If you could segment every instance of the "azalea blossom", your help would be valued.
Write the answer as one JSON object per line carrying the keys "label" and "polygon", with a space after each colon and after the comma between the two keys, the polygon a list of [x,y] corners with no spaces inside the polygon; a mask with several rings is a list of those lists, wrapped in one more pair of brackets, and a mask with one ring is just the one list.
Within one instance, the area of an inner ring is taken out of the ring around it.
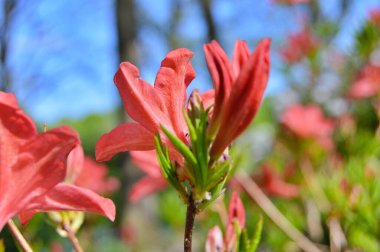
{"label": "azalea blossom", "polygon": [[[228,58],[226,54],[218,43],[214,41],[204,46],[207,64],[214,84],[214,89],[201,94],[194,90],[187,105],[186,88],[195,76],[190,60],[194,53],[186,49],[178,49],[170,52],[162,62],[153,87],[142,79],[137,68],[129,62],[122,63],[115,76],[114,80],[124,104],[126,111],[135,122],[127,122],[117,127],[101,137],[96,146],[96,157],[99,162],[108,160],[117,153],[124,151],[149,151],[155,149],[154,140],[157,133],[162,144],[160,150],[160,160],[171,160],[163,162],[170,167],[161,167],[165,172],[165,177],[180,193],[185,200],[188,194],[181,183],[186,180],[194,187],[194,197],[199,203],[209,194],[207,190],[222,182],[228,171],[228,164],[220,168],[223,172],[216,177],[211,176],[217,169],[211,170],[223,154],[228,148],[232,141],[242,133],[249,125],[257,112],[262,100],[268,80],[270,64],[269,54],[270,40],[264,38],[251,54],[245,41],[237,41],[235,45],[232,62]],[[131,201],[135,201],[143,196],[167,186],[158,169],[142,168],[148,175],[134,185],[129,195]],[[201,120],[204,142],[195,142],[201,138],[191,134],[197,134],[193,124],[191,129],[193,133],[189,132],[184,113],[186,113],[189,124],[195,123],[201,119],[196,116],[203,115]],[[148,165],[157,167],[157,158],[153,152],[149,154],[133,153],[135,161],[142,163],[144,158],[149,158]],[[183,152],[199,151],[189,156]],[[168,155],[161,151],[168,148]],[[192,143],[197,147],[192,150]],[[194,161],[196,155],[199,160]],[[208,114],[204,115],[206,108]],[[205,153],[200,154],[200,150]],[[228,155],[223,155],[227,159]]]}
{"label": "azalea blossom", "polygon": [[262,166],[262,175],[263,179],[262,183],[262,187],[265,191],[267,194],[275,196],[285,198],[293,198],[298,196],[299,194],[299,189],[297,185],[292,184],[285,182],[283,177],[276,173],[274,169],[270,166],[270,165],[266,164]]}
{"label": "azalea blossom", "polygon": [[300,32],[293,34],[289,36],[285,45],[281,50],[280,53],[283,59],[289,64],[293,64],[299,61],[317,49],[318,43],[316,39],[311,34],[308,28],[304,28],[304,30]]}
{"label": "azalea blossom", "polygon": [[[132,64],[128,62],[121,63],[120,67],[115,76],[114,80],[124,104],[125,109],[129,116],[136,122],[127,122],[117,127],[110,132],[102,136],[97,143],[95,152],[98,161],[105,161],[110,159],[114,155],[120,152],[135,150],[145,151],[154,149],[154,134],[159,131],[161,124],[171,132],[175,133],[178,138],[186,142],[187,128],[183,114],[187,97],[186,92],[186,88],[195,76],[193,68],[190,62],[193,53],[186,49],[181,48],[170,52],[162,62],[153,87],[139,76],[139,70]],[[181,158],[174,148],[170,148],[171,153],[180,163]],[[170,146],[169,142],[163,137],[166,144]]]}
{"label": "azalea blossom", "polygon": [[235,251],[237,238],[236,236],[235,225],[238,225],[241,230],[245,227],[245,210],[240,198],[237,192],[233,192],[232,196],[230,200],[228,212],[228,220],[226,229],[226,233],[224,237],[219,227],[217,226],[213,227],[208,233],[206,243],[206,252]]}
{"label": "azalea blossom", "polygon": [[146,196],[150,195],[150,194],[161,190],[167,187],[167,182],[163,177],[161,173],[161,169],[159,164],[157,160],[156,151],[152,150],[153,151],[131,151],[130,153],[132,162],[141,170],[147,175],[145,176],[133,185],[129,193],[129,199],[131,202],[135,202]]}
{"label": "azalea blossom", "polygon": [[56,128],[38,135],[36,127],[32,120],[19,108],[16,98],[13,94],[0,92],[0,196],[0,231],[7,221],[18,214],[22,211],[34,209],[34,204],[42,197],[51,191],[60,182],[64,179],[66,171],[65,165],[66,157],[73,147],[79,143],[79,139],[76,133],[71,129],[65,126]]}
{"label": "azalea blossom", "polygon": [[380,89],[380,66],[374,65],[369,64],[364,67],[359,74],[355,82],[353,83],[348,92],[349,97],[356,99],[358,99],[367,98],[375,95],[379,93]]}
{"label": "azalea blossom", "polygon": [[254,51],[250,53],[246,42],[238,40],[235,45],[232,62],[218,43],[214,41],[204,46],[207,64],[213,81],[215,92],[215,101],[209,130],[211,135],[215,136],[210,151],[211,157],[216,159],[223,153],[230,143],[246,129],[256,114],[261,103],[268,79],[270,64],[269,49],[270,43],[270,39],[264,39],[258,45]]}
{"label": "azalea blossom", "polygon": [[89,190],[69,184],[61,183],[65,178],[66,172],[66,159],[71,150],[80,143],[77,133],[68,127],[64,126],[39,134],[33,121],[19,108],[16,98],[13,94],[0,92],[0,184],[0,225],[0,231],[9,219],[18,214],[23,221],[27,220],[35,213],[41,211],[58,211],[63,210],[86,211],[100,213],[113,220],[115,216],[115,207],[112,201],[104,198]]}
{"label": "azalea blossom", "polygon": [[313,139],[317,141],[321,146],[327,149],[331,149],[333,144],[331,137],[334,127],[333,121],[329,119],[324,116],[321,108],[317,105],[313,104],[307,105],[293,104],[286,109],[283,113],[281,118],[281,122],[285,127],[299,138],[308,139]]}
{"label": "azalea blossom", "polygon": [[99,195],[114,191],[118,186],[118,181],[114,178],[106,178],[106,167],[99,164],[84,155],[82,146],[78,144],[69,154],[67,158],[67,170],[64,182],[59,183],[46,194],[33,203],[33,210],[23,211],[19,214],[20,219],[23,223],[27,222],[36,212],[45,212],[67,210],[91,212],[102,214],[112,220],[115,218],[115,207],[112,201]]}

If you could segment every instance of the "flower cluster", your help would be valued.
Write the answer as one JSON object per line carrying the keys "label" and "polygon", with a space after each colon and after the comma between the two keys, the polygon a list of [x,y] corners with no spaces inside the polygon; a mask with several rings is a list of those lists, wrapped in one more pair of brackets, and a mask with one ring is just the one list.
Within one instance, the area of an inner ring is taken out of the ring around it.
{"label": "flower cluster", "polygon": [[188,201],[191,196],[198,204],[216,198],[219,194],[230,169],[228,151],[231,142],[235,139],[248,127],[258,110],[267,84],[269,72],[269,39],[265,39],[259,43],[255,50],[251,53],[244,41],[236,41],[232,61],[228,57],[220,45],[215,41],[204,46],[207,64],[214,84],[214,89],[201,94],[194,90],[187,103],[186,89],[195,76],[190,60],[194,53],[186,49],[178,49],[170,52],[162,62],[153,87],[140,77],[138,69],[130,63],[122,63],[115,76],[114,80],[128,114],[135,122],[128,122],[121,125],[101,137],[96,146],[96,156],[98,161],[104,161],[108,160],[117,153],[124,151],[144,151],[142,152],[132,152],[132,158],[148,176],[144,178],[133,187],[130,197],[133,201],[153,191],[163,188],[166,184],[160,177],[157,167],[157,163],[152,161],[144,162],[144,158],[148,159],[155,155],[151,150],[156,150],[157,155],[162,174],[168,183],[174,186],[184,201]]}

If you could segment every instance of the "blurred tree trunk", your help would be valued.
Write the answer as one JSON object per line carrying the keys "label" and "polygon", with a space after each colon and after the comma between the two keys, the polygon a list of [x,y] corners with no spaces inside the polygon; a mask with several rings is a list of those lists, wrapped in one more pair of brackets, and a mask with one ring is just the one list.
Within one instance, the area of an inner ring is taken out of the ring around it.
{"label": "blurred tree trunk", "polygon": [[219,40],[218,37],[217,30],[213,14],[211,9],[212,3],[213,0],[199,0],[199,3],[202,9],[207,28],[207,37],[208,41],[206,42],[210,42],[212,40]]}
{"label": "blurred tree trunk", "polygon": [[13,12],[17,3],[16,0],[3,0],[3,17],[0,34],[0,73],[1,77],[0,90],[5,91],[10,91],[10,72],[8,66],[8,56],[9,34],[9,29],[12,22]]}
{"label": "blurred tree trunk", "polygon": [[[119,63],[125,61],[129,61],[135,64],[137,63],[136,50],[137,25],[135,13],[135,4],[134,0],[116,0],[116,13],[117,35],[118,45]],[[122,153],[118,155],[118,164],[121,170],[121,185],[116,205],[117,210],[116,223],[120,228],[123,224],[123,218],[128,206],[127,194],[132,184],[137,180],[138,174],[137,169],[131,169],[131,165],[129,155],[128,153]],[[124,109],[123,103],[121,102],[118,109],[119,121],[120,125],[129,119]]]}

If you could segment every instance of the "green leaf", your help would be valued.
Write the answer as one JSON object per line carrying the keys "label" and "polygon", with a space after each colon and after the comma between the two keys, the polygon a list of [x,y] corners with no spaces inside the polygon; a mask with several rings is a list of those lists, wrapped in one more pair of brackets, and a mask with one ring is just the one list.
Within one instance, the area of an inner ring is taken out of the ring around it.
{"label": "green leaf", "polygon": [[164,146],[158,133],[157,132],[154,138],[155,147],[158,159],[163,175],[167,182],[173,186],[177,191],[185,202],[187,202],[188,195],[179,181],[176,173],[175,168],[171,162],[170,159],[167,148]]}
{"label": "green leaf", "polygon": [[261,214],[258,221],[256,224],[253,236],[251,242],[251,244],[249,252],[254,252],[256,251],[258,246],[261,239],[262,232],[263,226],[263,218]]}
{"label": "green leaf", "polygon": [[186,144],[181,141],[180,139],[175,136],[168,130],[162,125],[161,124],[161,128],[165,135],[167,136],[174,146],[181,154],[190,165],[195,168],[196,166],[197,168],[197,161],[195,157],[191,151]]}
{"label": "green leaf", "polygon": [[246,229],[243,229],[240,235],[240,239],[238,241],[237,247],[238,247],[237,251],[240,252],[250,252],[250,241],[249,241]]}
{"label": "green leaf", "polygon": [[211,170],[211,174],[208,179],[206,185],[207,183],[206,191],[210,190],[218,184],[223,182],[225,180],[229,173],[230,169],[230,163],[231,162],[227,161],[225,162],[219,166],[215,167],[212,169]]}

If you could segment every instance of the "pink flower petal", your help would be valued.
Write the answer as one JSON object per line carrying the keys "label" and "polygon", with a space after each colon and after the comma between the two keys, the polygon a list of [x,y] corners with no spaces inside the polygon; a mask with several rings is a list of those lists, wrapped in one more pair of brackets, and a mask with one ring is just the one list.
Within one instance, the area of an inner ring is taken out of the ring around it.
{"label": "pink flower petal", "polygon": [[164,179],[163,177],[152,177],[146,176],[139,181],[133,185],[129,193],[129,201],[133,203],[136,202],[142,198],[147,196],[153,193],[161,190],[166,187],[167,187],[167,183]]}
{"label": "pink flower petal", "polygon": [[233,69],[234,76],[235,80],[237,79],[241,71],[244,64],[245,64],[249,57],[250,53],[249,49],[245,41],[239,40],[237,40],[235,44],[233,55],[232,65]]}
{"label": "pink flower petal", "polygon": [[103,135],[98,141],[95,149],[96,157],[97,161],[106,161],[112,158],[116,153],[123,152],[133,150],[150,150],[154,149],[154,135],[139,124],[127,122],[115,128],[108,133]]}
{"label": "pink flower petal", "polygon": [[121,64],[119,69],[115,75],[114,80],[124,104],[124,106],[129,116],[144,127],[151,132],[155,132],[159,129],[160,124],[167,125],[171,125],[167,117],[169,117],[162,112],[165,111],[165,101],[163,97],[159,95],[156,89],[144,80],[140,78],[138,69],[130,63],[126,62]]}
{"label": "pink flower petal", "polygon": [[161,171],[161,170],[155,150],[151,150],[153,151],[131,151],[130,153],[132,162],[141,170],[150,176],[150,177],[154,177],[158,178],[162,176]]}
{"label": "pink flower petal", "polygon": [[27,216],[29,211],[35,212],[36,211],[42,212],[57,211],[81,211],[97,213],[103,215],[108,218],[112,221],[115,219],[115,205],[110,199],[104,198],[93,192],[91,190],[63,183],[60,183],[48,192],[44,197],[40,197],[36,200],[28,204],[24,209],[22,215]]}
{"label": "pink flower petal", "polygon": [[215,226],[211,229],[210,229],[207,236],[205,252],[221,252],[225,251],[223,236],[222,232],[218,226]]}
{"label": "pink flower petal", "polygon": [[83,149],[81,145],[78,145],[71,151],[67,158],[67,169],[66,174],[65,181],[69,183],[73,183],[81,172],[83,167],[84,161],[84,153]]}
{"label": "pink flower petal", "polygon": [[187,127],[183,115],[183,111],[187,97],[186,90],[187,86],[195,77],[195,73],[191,64],[190,60],[194,54],[187,49],[181,48],[168,53],[166,57],[162,62],[155,81],[154,87],[160,95],[165,100],[166,110],[167,108],[166,114],[170,120],[173,130],[177,135],[181,139],[185,141],[184,130]]}
{"label": "pink flower petal", "polygon": [[[79,140],[76,133],[68,127],[60,127],[39,135],[36,135],[23,143],[19,148],[19,152],[13,156],[14,160],[9,163],[4,163],[11,161],[6,159],[3,163],[3,154],[4,148],[0,148],[1,155],[0,156],[0,171],[1,177],[0,192],[2,203],[0,206],[0,230],[7,221],[12,217],[16,215],[27,205],[41,197],[59,182],[64,179],[66,170],[65,167],[66,157],[73,147],[79,143]],[[1,139],[1,147],[5,143]],[[7,139],[13,141],[18,139]],[[9,146],[13,145],[10,141]]]}
{"label": "pink flower petal", "polygon": [[[210,151],[211,155],[216,157],[220,156],[230,143],[249,125],[259,108],[267,84],[269,73],[270,63],[269,52],[270,40],[266,39],[259,43],[254,52],[249,57],[245,63],[238,78],[234,84],[230,95],[227,102],[224,107],[220,124],[220,127]],[[215,99],[215,107],[219,101]]]}

